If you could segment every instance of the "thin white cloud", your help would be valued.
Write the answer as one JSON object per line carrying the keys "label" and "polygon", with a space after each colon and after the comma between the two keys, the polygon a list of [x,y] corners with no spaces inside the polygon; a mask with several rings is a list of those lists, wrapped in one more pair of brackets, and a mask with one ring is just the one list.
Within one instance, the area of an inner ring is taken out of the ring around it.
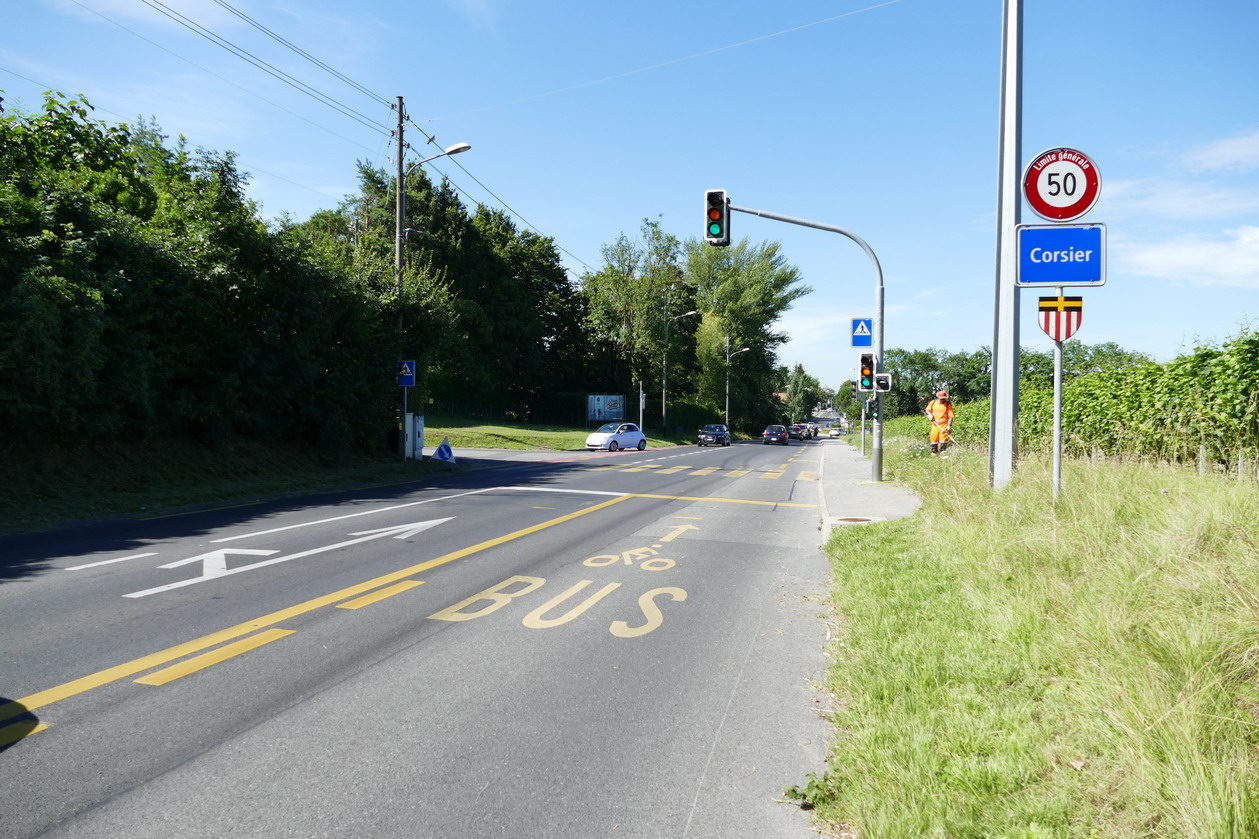
{"label": "thin white cloud", "polygon": [[1127,240],[1110,241],[1108,249],[1108,260],[1114,272],[1155,278],[1189,285],[1208,286],[1222,286],[1259,289],[1259,226],[1242,226],[1225,231],[1223,237],[1188,235],[1156,243]]}
{"label": "thin white cloud", "polygon": [[1111,220],[1130,217],[1157,217],[1177,220],[1229,218],[1259,210],[1259,191],[1207,182],[1195,182],[1162,178],[1145,178],[1133,180],[1105,182],[1095,215]]}
{"label": "thin white cloud", "polygon": [[1202,145],[1190,150],[1185,156],[1185,164],[1196,170],[1217,170],[1246,171],[1259,169],[1259,129],[1249,134],[1222,139]]}

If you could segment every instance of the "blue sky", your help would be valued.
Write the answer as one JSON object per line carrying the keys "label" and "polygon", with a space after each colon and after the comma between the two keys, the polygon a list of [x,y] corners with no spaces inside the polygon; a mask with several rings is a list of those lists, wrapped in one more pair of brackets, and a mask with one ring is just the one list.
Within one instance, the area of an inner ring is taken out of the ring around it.
{"label": "blue sky", "polygon": [[[405,97],[415,161],[429,133],[442,145],[471,142],[471,152],[429,166],[449,176],[468,201],[508,207],[519,222],[555,239],[574,273],[601,266],[600,248],[652,217],[681,239],[700,236],[704,189],[727,188],[734,204],[839,225],[863,237],[878,255],[886,280],[886,346],[973,351],[993,342],[1001,5],[999,0],[837,0],[595,3],[564,0],[360,0],[351,4],[321,0],[163,0],[166,6],[359,113],[352,119],[284,84],[137,0],[23,0],[9,4],[0,33],[0,86],[7,106],[35,110],[46,88],[87,96],[107,122],[153,117],[165,132],[200,147],[237,152],[263,216],[303,219],[354,191],[356,160],[390,168],[393,97]],[[1101,199],[1082,221],[1108,224],[1108,284],[1069,292],[1085,297],[1079,341],[1111,341],[1165,361],[1203,342],[1223,342],[1259,317],[1259,3],[1249,0],[1188,3],[1163,0],[1025,0],[1022,164],[1052,146],[1078,147],[1096,160],[1102,177]],[[812,290],[780,323],[792,338],[779,355],[833,387],[852,376],[851,318],[873,315],[874,270],[857,245],[831,234],[738,214],[731,221],[735,237],[778,241]],[[1021,294],[1021,344],[1044,351],[1052,346],[1035,321],[1036,289]],[[242,12],[371,92],[351,87],[250,26],[230,9]],[[1025,207],[1024,223],[1042,221]]]}

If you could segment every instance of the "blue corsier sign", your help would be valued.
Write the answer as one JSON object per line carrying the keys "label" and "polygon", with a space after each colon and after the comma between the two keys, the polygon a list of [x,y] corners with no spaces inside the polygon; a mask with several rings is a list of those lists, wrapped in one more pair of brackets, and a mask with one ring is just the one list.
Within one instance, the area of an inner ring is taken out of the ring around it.
{"label": "blue corsier sign", "polygon": [[1106,283],[1105,224],[1057,225],[1021,225],[1018,229],[1018,243],[1019,261],[1017,285],[1025,287],[1100,286]]}

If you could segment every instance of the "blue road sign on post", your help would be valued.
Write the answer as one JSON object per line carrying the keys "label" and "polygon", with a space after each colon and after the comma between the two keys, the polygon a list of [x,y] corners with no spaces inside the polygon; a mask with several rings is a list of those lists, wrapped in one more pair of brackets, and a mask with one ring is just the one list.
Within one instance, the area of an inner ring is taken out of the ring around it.
{"label": "blue road sign on post", "polygon": [[852,347],[873,347],[872,318],[852,318]]}
{"label": "blue road sign on post", "polygon": [[402,387],[415,387],[415,360],[398,361],[397,372],[398,385]]}
{"label": "blue road sign on post", "polygon": [[1017,230],[1019,259],[1016,286],[1027,287],[1100,286],[1106,283],[1106,240],[1104,224],[1056,225],[1020,225]]}

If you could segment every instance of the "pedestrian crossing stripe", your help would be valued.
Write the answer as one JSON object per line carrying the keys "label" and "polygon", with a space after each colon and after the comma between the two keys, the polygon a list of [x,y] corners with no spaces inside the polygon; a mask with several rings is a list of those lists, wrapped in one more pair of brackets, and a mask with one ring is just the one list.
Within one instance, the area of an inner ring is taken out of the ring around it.
{"label": "pedestrian crossing stripe", "polygon": [[689,466],[674,466],[663,469],[656,474],[667,475],[674,474],[692,468]]}
{"label": "pedestrian crossing stripe", "polygon": [[726,475],[726,477],[735,478],[744,476],[748,474],[752,470],[748,469],[738,469],[730,471]]}
{"label": "pedestrian crossing stripe", "polygon": [[865,320],[859,320],[853,330],[853,336],[868,336],[872,334]]}
{"label": "pedestrian crossing stripe", "polygon": [[694,476],[702,476],[711,474],[715,472],[720,471],[718,467],[707,467],[698,469],[691,473]]}

